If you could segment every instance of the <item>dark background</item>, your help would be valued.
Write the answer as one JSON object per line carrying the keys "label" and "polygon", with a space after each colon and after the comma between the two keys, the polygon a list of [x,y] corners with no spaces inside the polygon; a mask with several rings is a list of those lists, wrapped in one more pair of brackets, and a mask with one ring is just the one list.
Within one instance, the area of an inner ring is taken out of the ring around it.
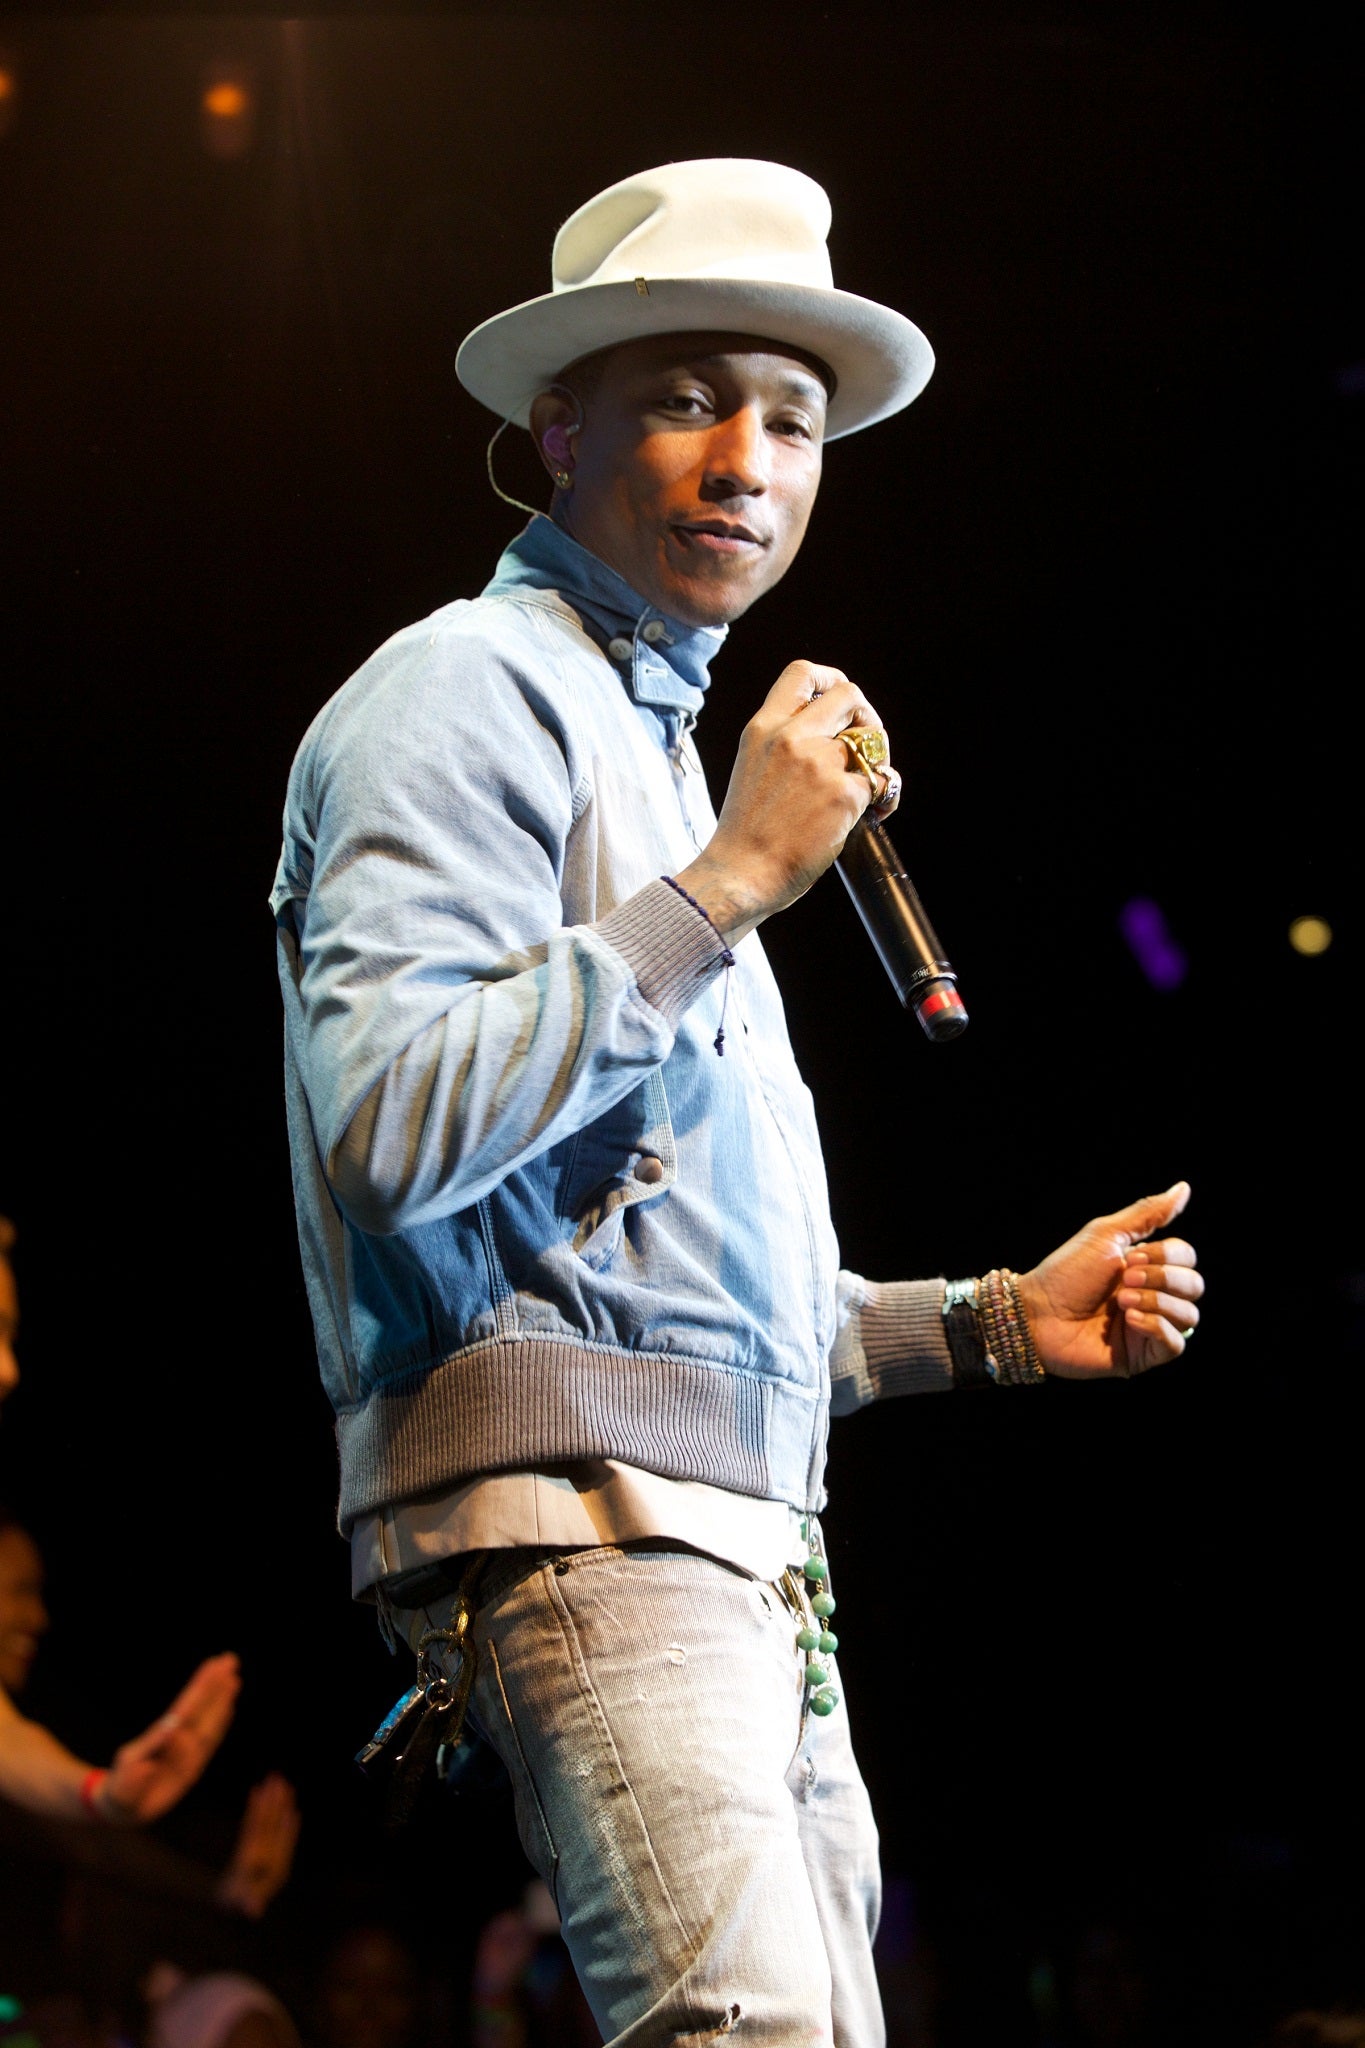
{"label": "dark background", "polygon": [[[836,1427],[829,1518],[851,1705],[892,1871],[932,1938],[957,2039],[1029,2041],[1028,1975],[1106,1900],[1156,1926],[1202,2040],[1247,2040],[1278,2000],[1339,1991],[1354,1966],[1359,1817],[1357,1386],[1362,1360],[1353,999],[1361,943],[1354,870],[1362,449],[1359,50],[1303,13],[1262,32],[1229,12],[1019,5],[994,9],[626,9],[304,17],[0,17],[17,96],[0,151],[4,541],[0,1204],[19,1224],[25,1385],[5,1413],[0,1480],[45,1542],[56,1626],[30,1704],[93,1755],[153,1716],[197,1656],[235,1645],[247,1671],[237,1730],[170,1834],[211,1850],[252,1778],[278,1765],[305,1806],[300,1888],[381,1871],[457,1947],[524,1875],[500,1808],[428,1814],[399,1851],[383,1846],[349,1756],[408,1677],[348,1598],[347,1557],[333,1531],[334,1459],[293,1241],[268,893],[288,762],[313,711],[392,629],[483,582],[518,521],[483,480],[488,418],[453,382],[454,346],[477,320],[544,289],[558,222],[603,184],[665,158],[737,153],[796,162],[831,192],[836,282],[909,311],[940,358],[926,395],[900,419],[835,446],[806,553],[719,660],[699,744],[721,788],[741,723],[794,654],[839,663],[871,691],[909,780],[897,836],[961,974],[973,1021],[964,1041],[935,1049],[899,1013],[833,876],[766,933],[821,1114],[845,1258],[878,1278],[1032,1262],[1088,1216],[1185,1176],[1210,1300],[1190,1357],[1136,1385],[926,1400]],[[1191,964],[1181,988],[1152,990],[1122,942],[1117,914],[1137,894],[1157,899]],[[198,98],[217,63],[255,92],[252,146],[227,160],[203,147]],[[1331,952],[1302,960],[1285,935],[1301,912],[1331,919]],[[527,496],[539,474],[514,435],[501,443],[505,485]]]}

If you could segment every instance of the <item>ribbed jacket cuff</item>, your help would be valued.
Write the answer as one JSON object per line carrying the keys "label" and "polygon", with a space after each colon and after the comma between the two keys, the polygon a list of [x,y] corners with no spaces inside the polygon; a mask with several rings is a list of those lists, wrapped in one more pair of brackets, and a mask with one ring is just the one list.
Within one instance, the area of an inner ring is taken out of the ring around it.
{"label": "ribbed jacket cuff", "polygon": [[682,1015],[724,968],[724,948],[720,936],[708,920],[663,879],[648,884],[594,925],[593,929],[627,960],[642,998],[675,1028]]}
{"label": "ribbed jacket cuff", "polygon": [[943,1321],[943,1282],[939,1280],[870,1280],[862,1318],[862,1336],[869,1375],[879,1395],[918,1395],[936,1392],[954,1384],[954,1363]]}
{"label": "ribbed jacket cuff", "polygon": [[952,1362],[942,1315],[944,1282],[939,1279],[888,1283],[865,1282],[866,1293],[861,1305],[859,1335],[869,1378],[877,1398],[950,1389],[954,1386]]}

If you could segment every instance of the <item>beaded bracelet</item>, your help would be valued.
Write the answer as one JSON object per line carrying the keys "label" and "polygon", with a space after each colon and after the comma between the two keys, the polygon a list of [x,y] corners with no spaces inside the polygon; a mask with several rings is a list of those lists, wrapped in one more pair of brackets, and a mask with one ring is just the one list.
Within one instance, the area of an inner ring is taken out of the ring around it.
{"label": "beaded bracelet", "polygon": [[730,972],[735,966],[734,954],[724,941],[706,909],[672,876],[664,875],[661,879],[686,901],[705,921],[712,930],[721,946],[720,957],[725,974],[725,984],[719,1029],[713,1042],[717,1056],[723,1056],[725,1040],[724,1021],[727,1010],[730,985]]}
{"label": "beaded bracelet", "polygon": [[992,1378],[1003,1385],[1038,1385],[1045,1379],[1045,1370],[1038,1356],[1018,1290],[1017,1277],[1010,1269],[994,1269],[981,1277],[977,1287],[977,1304],[987,1345],[986,1367]]}

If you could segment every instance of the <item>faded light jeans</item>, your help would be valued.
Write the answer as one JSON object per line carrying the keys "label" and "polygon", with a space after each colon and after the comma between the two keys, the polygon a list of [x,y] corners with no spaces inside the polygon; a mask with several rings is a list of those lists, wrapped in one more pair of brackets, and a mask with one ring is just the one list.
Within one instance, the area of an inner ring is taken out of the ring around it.
{"label": "faded light jeans", "polygon": [[[882,2048],[886,2037],[870,1951],[880,1900],[875,1823],[852,1753],[843,1701],[824,1721],[803,1711],[803,1655],[794,1646],[798,1622],[782,1593],[704,1555],[661,1542],[565,1552],[492,1552],[476,1597],[473,1720],[509,1769],[522,1845],[553,1894],[576,1971],[609,2048],[645,2048],[739,2036],[736,2047]],[[411,1639],[448,1619],[451,1602],[436,1602],[412,1616]]]}

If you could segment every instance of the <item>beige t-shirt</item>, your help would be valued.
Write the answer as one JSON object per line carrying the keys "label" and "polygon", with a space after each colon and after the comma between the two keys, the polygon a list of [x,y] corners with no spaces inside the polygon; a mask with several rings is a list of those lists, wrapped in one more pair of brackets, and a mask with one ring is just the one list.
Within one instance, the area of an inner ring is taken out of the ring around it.
{"label": "beige t-shirt", "polygon": [[381,1580],[464,1552],[507,1547],[579,1548],[646,1539],[673,1540],[705,1552],[769,1582],[779,1578],[788,1565],[800,1565],[810,1551],[802,1536],[802,1512],[786,1501],[757,1499],[701,1482],[670,1479],[614,1459],[591,1459],[539,1470],[485,1474],[428,1501],[406,1502],[359,1521],[352,1532],[352,1592],[359,1597]]}

